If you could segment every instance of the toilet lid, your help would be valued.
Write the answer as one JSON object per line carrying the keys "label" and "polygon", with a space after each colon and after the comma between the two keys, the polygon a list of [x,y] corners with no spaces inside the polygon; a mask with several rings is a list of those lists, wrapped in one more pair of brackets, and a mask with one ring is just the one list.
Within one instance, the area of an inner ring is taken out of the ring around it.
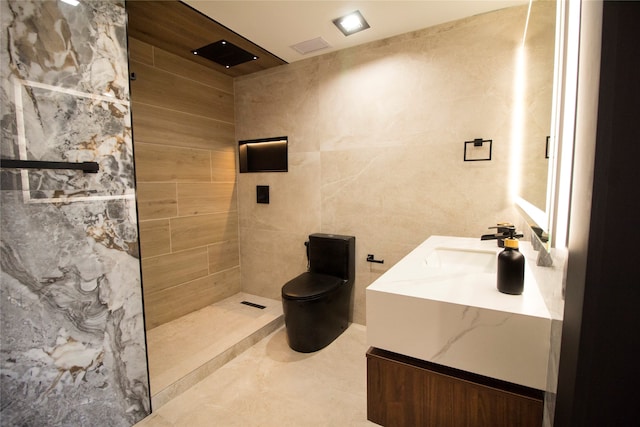
{"label": "toilet lid", "polygon": [[296,299],[300,300],[316,298],[331,292],[345,282],[344,280],[339,277],[316,273],[306,272],[287,282],[282,288],[282,297],[289,299]]}

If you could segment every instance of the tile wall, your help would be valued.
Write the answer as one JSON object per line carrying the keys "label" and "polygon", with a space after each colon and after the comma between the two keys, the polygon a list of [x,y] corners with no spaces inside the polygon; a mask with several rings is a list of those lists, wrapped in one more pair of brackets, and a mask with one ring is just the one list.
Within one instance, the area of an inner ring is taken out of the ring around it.
{"label": "tile wall", "polygon": [[[504,9],[302,61],[235,79],[236,139],[253,139],[287,135],[289,139],[289,172],[239,174],[238,183],[242,287],[245,292],[277,299],[283,284],[306,269],[304,242],[310,233],[320,232],[356,235],[357,269],[354,322],[365,323],[365,287],[430,235],[481,236],[495,222],[519,220],[513,206],[511,177],[518,173],[519,163],[510,160],[524,136],[537,133],[542,157],[550,112],[555,12],[554,2],[535,2],[528,34],[526,72],[540,81],[540,85],[523,95],[525,114],[537,113],[536,119],[525,119],[515,132],[513,112],[517,97],[514,81],[527,13],[527,6]],[[494,140],[491,162],[463,162],[464,142],[480,137]],[[255,185],[270,185],[270,205],[256,204]],[[367,253],[385,261],[384,265],[365,262]]]}
{"label": "tile wall", "polygon": [[146,43],[130,37],[130,68],[135,77],[131,84],[137,185],[146,327],[150,329],[215,302],[240,291],[240,280],[236,191],[233,79]]}

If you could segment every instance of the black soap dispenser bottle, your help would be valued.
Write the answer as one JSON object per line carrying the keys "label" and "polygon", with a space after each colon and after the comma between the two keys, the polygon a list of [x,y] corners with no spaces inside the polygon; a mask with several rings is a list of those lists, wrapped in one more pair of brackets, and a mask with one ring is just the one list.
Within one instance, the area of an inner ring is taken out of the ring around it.
{"label": "black soap dispenser bottle", "polygon": [[504,240],[504,250],[498,255],[497,266],[497,289],[502,293],[514,295],[521,295],[524,289],[524,272],[525,258],[519,251],[519,241],[513,237],[514,229],[510,229],[510,237]]}

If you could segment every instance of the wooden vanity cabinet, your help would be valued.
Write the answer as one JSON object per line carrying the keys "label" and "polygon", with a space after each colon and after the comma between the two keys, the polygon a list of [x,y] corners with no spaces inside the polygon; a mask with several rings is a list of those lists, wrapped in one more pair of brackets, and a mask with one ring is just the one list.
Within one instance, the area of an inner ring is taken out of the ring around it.
{"label": "wooden vanity cabinet", "polygon": [[367,352],[367,414],[368,420],[387,427],[398,426],[416,427],[423,426],[446,427],[450,426],[487,427],[538,427],[542,426],[543,410],[543,391],[533,389],[465,372],[372,347]]}

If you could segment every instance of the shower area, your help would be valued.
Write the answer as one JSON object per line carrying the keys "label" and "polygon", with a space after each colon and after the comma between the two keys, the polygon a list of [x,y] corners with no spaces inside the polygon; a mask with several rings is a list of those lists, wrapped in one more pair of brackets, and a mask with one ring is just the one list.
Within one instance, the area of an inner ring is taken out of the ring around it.
{"label": "shower area", "polygon": [[172,2],[127,2],[129,66],[142,281],[152,407],[156,409],[283,324],[281,302],[241,292],[236,174],[236,151],[233,76],[224,74],[196,61],[174,54],[168,43],[184,46],[184,53],[198,47],[192,38],[201,38],[203,45],[223,37],[212,33],[212,22],[178,1]]}

